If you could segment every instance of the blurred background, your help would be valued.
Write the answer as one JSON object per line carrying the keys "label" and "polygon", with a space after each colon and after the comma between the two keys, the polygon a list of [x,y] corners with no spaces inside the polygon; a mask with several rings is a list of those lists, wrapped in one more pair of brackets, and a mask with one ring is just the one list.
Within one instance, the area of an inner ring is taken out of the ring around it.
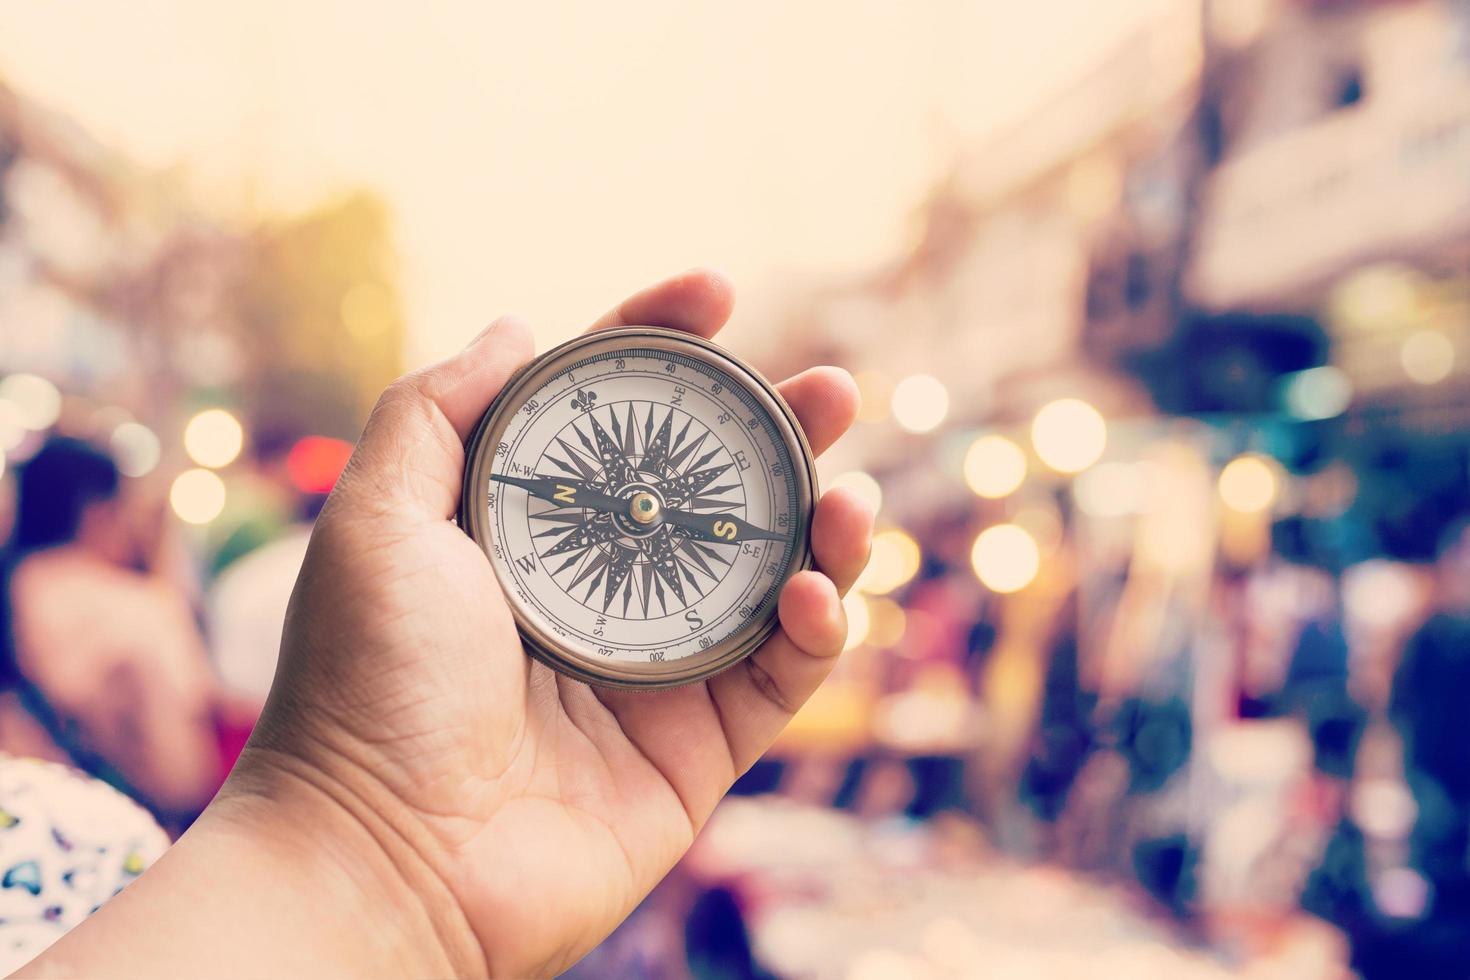
{"label": "blurred background", "polygon": [[1167,0],[699,5],[448,6],[411,14],[272,0],[225,10],[154,0],[110,9],[27,3],[0,11],[0,582],[0,752],[66,762],[123,791],[175,834],[204,806],[243,743],[270,683],[285,601],[313,519],[381,386],[401,371],[455,350],[500,311],[529,315],[544,346],[566,338],[631,289],[696,262],[724,268],[742,289],[726,344],[776,378],[819,361],[852,369],[864,394],[859,425],[821,464],[824,485],[852,487],[880,506],[873,560],[848,602],[851,647],[835,675],[717,813],[690,856],[574,977],[1339,977],[1470,976],[1470,757],[1460,723],[1470,684],[1470,10],[1467,0]]}

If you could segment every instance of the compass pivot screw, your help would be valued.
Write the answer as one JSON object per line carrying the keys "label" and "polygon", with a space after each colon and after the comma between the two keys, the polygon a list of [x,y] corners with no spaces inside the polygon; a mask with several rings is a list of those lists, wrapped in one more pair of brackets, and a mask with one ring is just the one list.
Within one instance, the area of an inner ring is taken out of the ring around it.
{"label": "compass pivot screw", "polygon": [[630,517],[639,524],[650,524],[659,518],[660,506],[657,498],[652,494],[646,491],[641,491],[630,498]]}

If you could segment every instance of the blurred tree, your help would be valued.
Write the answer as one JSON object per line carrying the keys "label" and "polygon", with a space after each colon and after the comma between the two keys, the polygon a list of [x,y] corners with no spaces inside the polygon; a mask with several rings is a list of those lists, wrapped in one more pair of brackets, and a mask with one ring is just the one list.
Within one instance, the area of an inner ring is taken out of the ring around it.
{"label": "blurred tree", "polygon": [[253,381],[246,387],[244,408],[256,429],[274,432],[310,432],[354,439],[379,392],[401,369],[404,327],[389,220],[384,204],[371,194],[360,192],[258,231],[242,281],[239,307]]}

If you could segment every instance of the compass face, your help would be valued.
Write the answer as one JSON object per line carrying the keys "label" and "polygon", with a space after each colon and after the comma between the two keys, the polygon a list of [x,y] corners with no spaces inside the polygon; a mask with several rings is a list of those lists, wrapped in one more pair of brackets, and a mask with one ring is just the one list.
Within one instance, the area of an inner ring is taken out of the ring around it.
{"label": "compass face", "polygon": [[713,344],[679,333],[647,327],[596,332],[552,350],[511,381],[471,438],[460,522],[486,552],[504,589],[530,652],[558,669],[594,683],[628,687],[665,687],[707,677],[748,655],[774,629],[777,595],[789,576],[810,564],[807,536],[816,486],[810,453],[791,412],[766,381]]}

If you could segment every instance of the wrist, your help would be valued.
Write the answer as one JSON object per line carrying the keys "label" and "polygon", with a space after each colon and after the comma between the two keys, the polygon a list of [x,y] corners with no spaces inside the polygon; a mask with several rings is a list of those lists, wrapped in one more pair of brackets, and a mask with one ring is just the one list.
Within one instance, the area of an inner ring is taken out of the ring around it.
{"label": "wrist", "polygon": [[301,763],[257,749],[241,761],[225,788],[191,829],[152,868],[16,975],[21,976],[145,976],[157,978],[212,976],[330,977],[482,975],[486,960],[448,890],[412,853],[407,838],[394,844],[386,817],[370,818],[321,775],[297,770]]}
{"label": "wrist", "polygon": [[269,870],[281,890],[291,889],[307,925],[324,930],[324,945],[351,974],[378,973],[402,976],[481,976],[487,973],[486,957],[455,896],[427,856],[434,845],[422,825],[391,793],[352,766],[318,767],[290,753],[251,746],[203,819],[211,835],[234,843]]}

